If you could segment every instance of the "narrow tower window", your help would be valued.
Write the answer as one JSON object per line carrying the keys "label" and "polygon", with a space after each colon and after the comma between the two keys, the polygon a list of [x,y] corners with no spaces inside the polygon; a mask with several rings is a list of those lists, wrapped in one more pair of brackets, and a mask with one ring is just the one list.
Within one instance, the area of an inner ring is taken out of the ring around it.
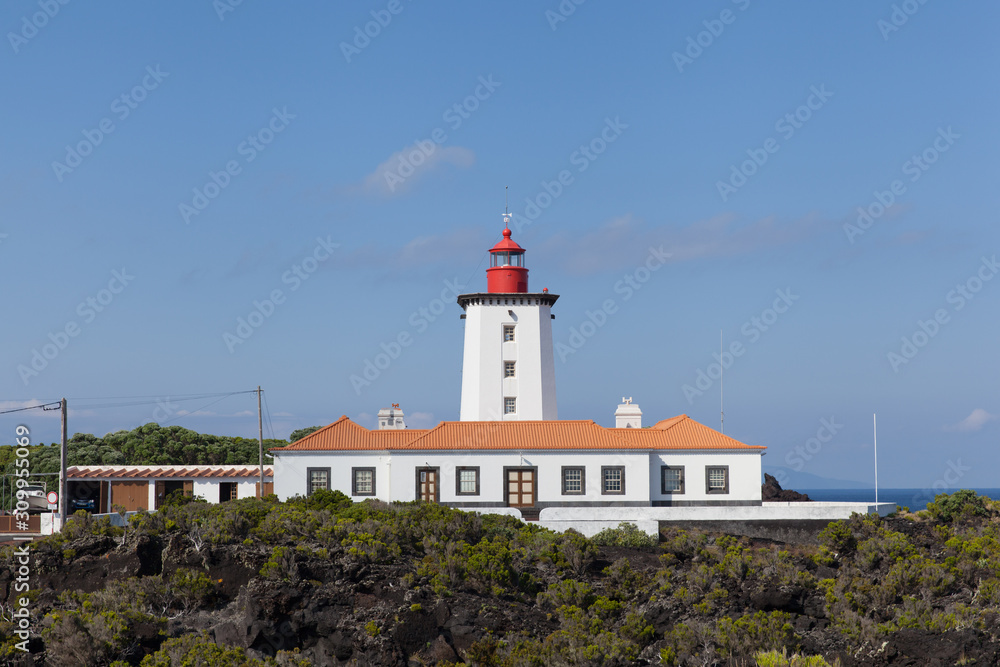
{"label": "narrow tower window", "polygon": [[504,414],[516,414],[516,398],[512,397],[504,397]]}
{"label": "narrow tower window", "polygon": [[512,378],[516,377],[516,373],[515,366],[516,362],[512,361],[504,361],[504,378]]}
{"label": "narrow tower window", "polygon": [[515,326],[513,325],[503,325],[503,342],[513,342],[515,339],[515,332],[514,334]]}

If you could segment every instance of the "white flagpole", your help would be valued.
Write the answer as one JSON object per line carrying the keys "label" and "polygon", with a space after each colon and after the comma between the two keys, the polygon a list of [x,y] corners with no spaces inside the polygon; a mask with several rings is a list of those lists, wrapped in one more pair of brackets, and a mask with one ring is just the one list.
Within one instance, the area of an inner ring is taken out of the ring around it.
{"label": "white flagpole", "polygon": [[873,412],[873,428],[874,450],[875,483],[875,502],[878,503],[878,478],[877,455],[877,427],[876,416]]}

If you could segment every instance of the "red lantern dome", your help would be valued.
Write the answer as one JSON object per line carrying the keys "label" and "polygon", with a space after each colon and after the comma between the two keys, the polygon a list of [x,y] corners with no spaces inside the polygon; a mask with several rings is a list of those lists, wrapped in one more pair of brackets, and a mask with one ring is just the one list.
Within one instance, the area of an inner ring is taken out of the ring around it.
{"label": "red lantern dome", "polygon": [[511,230],[506,225],[510,219],[505,215],[505,228],[503,232],[503,239],[490,249],[491,261],[490,266],[487,270],[487,284],[489,293],[526,293],[528,289],[528,269],[524,267],[524,258],[525,250],[511,239]]}

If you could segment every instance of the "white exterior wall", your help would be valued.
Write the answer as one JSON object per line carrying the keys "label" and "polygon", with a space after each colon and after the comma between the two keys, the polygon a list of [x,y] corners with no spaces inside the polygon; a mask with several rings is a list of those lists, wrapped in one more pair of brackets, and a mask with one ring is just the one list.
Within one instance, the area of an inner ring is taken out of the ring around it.
{"label": "white exterior wall", "polygon": [[[250,498],[256,498],[258,479],[251,479],[250,481],[239,481],[237,489],[237,499]],[[271,479],[267,477],[264,478],[265,484],[271,481]],[[217,496],[219,491],[217,486],[216,491]],[[235,481],[233,480],[225,480],[228,481]]]}
{"label": "white exterior wall", "polygon": [[[535,294],[519,295],[493,295],[498,304],[469,303],[466,308],[462,388],[460,421],[532,420],[557,420],[556,392],[550,306]],[[504,415],[504,397],[517,398],[517,414]],[[503,342],[503,324],[515,325],[515,341]],[[504,361],[516,361],[516,378],[504,378]]]}
{"label": "white exterior wall", "polygon": [[[756,452],[694,453],[560,451],[519,453],[506,451],[458,452],[425,451],[396,453],[282,452],[275,455],[275,492],[281,500],[307,493],[307,468],[330,468],[331,487],[351,496],[353,467],[374,467],[376,471],[376,498],[386,501],[411,501],[416,499],[416,469],[426,467],[439,468],[439,502],[472,507],[482,503],[502,504],[504,500],[504,467],[537,467],[536,502],[543,504],[616,503],[647,504],[655,500],[681,500],[697,502],[727,501],[760,502],[760,454]],[[685,466],[686,494],[665,496],[661,493],[660,464]],[[705,465],[729,465],[731,491],[727,494],[705,494]],[[480,467],[480,491],[478,495],[456,495],[456,467]],[[586,493],[581,495],[562,495],[562,466],[584,466]],[[625,470],[625,494],[601,494],[602,466],[622,466]],[[352,496],[358,502],[372,496]]]}
{"label": "white exterior wall", "polygon": [[[623,455],[618,453],[604,454],[589,452],[526,453],[489,451],[480,453],[434,452],[394,452],[391,460],[392,476],[392,499],[408,501],[416,498],[416,469],[422,467],[438,467],[441,473],[440,502],[457,503],[504,502],[504,467],[538,467],[536,502],[546,503],[607,502],[648,502],[649,494],[647,469],[649,456],[644,452]],[[561,470],[563,466],[585,466],[586,493],[582,495],[562,495]],[[480,467],[480,496],[456,495],[456,467]],[[625,470],[625,494],[601,495],[601,466],[623,466]]]}
{"label": "white exterior wall", "polygon": [[[308,468],[330,468],[330,490],[339,490],[358,502],[373,497],[385,501],[398,498],[390,498],[389,491],[391,485],[386,452],[354,453],[322,452],[274,452],[275,494],[283,501],[297,495],[304,496],[308,495]],[[352,471],[353,467],[375,467],[375,496],[352,496]]]}
{"label": "white exterior wall", "polygon": [[195,479],[193,483],[193,495],[203,497],[208,503],[219,503],[220,497],[220,493],[219,482],[215,480],[209,481],[203,481]]}
{"label": "white exterior wall", "polygon": [[[756,451],[746,452],[735,451],[713,452],[656,451],[649,455],[649,484],[651,501],[686,501],[696,502],[761,500],[761,453]],[[662,494],[661,469],[663,465],[684,467],[685,486],[684,493]],[[729,494],[723,494],[706,492],[706,467],[729,466]]]}

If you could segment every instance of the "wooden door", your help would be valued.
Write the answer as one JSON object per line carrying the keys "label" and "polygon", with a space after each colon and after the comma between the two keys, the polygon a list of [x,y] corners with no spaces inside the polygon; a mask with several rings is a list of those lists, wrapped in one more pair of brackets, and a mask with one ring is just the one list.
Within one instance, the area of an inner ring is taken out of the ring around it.
{"label": "wooden door", "polygon": [[[271,482],[264,482],[264,495],[266,496],[274,493],[273,488],[275,483]],[[256,497],[260,499],[260,483],[259,481],[255,483],[255,489]],[[233,498],[238,497],[234,494]]]}
{"label": "wooden door", "polygon": [[111,501],[112,505],[121,505],[128,511],[136,511],[140,509],[149,509],[148,495],[148,481],[142,480],[140,481],[116,481],[111,483]]}
{"label": "wooden door", "polygon": [[511,469],[507,471],[507,484],[508,506],[513,507],[532,507],[535,503],[535,471],[532,469]]}
{"label": "wooden door", "polygon": [[100,484],[100,501],[96,508],[96,513],[106,513],[110,512],[110,483],[103,480]]}
{"label": "wooden door", "polygon": [[416,495],[418,500],[429,502],[438,502],[439,498],[439,468],[417,468],[417,484]]}

